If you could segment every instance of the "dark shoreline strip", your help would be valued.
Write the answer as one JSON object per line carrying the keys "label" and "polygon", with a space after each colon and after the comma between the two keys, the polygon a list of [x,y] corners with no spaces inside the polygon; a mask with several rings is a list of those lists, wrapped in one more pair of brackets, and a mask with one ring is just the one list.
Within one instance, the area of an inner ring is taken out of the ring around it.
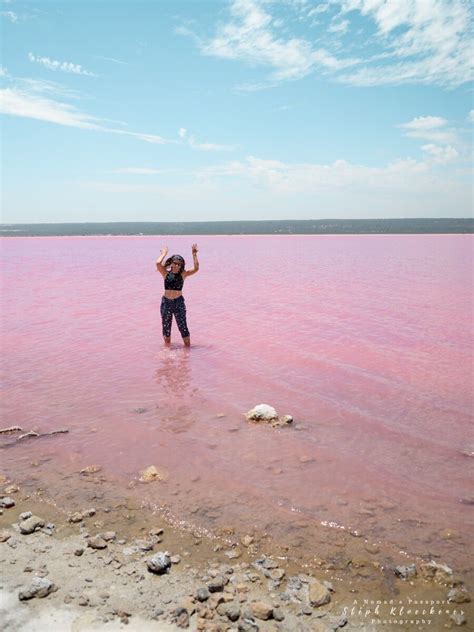
{"label": "dark shoreline strip", "polygon": [[271,235],[281,234],[285,235],[298,234],[459,234],[474,233],[474,218],[416,218],[414,219],[353,219],[291,220],[188,222],[150,222],[58,223],[24,224],[0,224],[0,236],[88,236],[111,235]]}

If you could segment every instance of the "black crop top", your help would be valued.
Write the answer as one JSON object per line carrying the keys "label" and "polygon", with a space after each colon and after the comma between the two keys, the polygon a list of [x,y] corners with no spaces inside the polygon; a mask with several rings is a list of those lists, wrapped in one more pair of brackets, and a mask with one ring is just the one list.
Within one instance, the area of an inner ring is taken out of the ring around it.
{"label": "black crop top", "polygon": [[175,274],[171,272],[168,272],[164,280],[164,286],[166,290],[176,290],[180,291],[183,287],[184,279],[181,273]]}

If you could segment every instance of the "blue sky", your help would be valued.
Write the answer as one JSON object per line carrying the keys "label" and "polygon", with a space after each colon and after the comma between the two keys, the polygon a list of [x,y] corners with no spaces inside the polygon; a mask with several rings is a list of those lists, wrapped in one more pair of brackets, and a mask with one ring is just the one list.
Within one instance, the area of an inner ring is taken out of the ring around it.
{"label": "blue sky", "polygon": [[207,221],[211,220],[409,217],[466,217],[472,215],[472,34],[469,29],[474,4],[465,0],[238,0],[201,2],[197,0],[27,2],[2,0],[1,120],[2,130],[2,222],[152,221]]}

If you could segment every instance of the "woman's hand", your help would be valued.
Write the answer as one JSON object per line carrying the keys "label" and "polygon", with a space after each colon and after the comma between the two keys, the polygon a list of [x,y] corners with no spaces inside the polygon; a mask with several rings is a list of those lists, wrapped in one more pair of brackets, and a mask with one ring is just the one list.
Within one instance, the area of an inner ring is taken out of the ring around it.
{"label": "woman's hand", "polygon": [[164,258],[168,252],[168,248],[167,246],[162,247],[160,253]]}
{"label": "woman's hand", "polygon": [[193,255],[197,254],[198,250],[197,244],[195,242],[192,246],[192,253]]}

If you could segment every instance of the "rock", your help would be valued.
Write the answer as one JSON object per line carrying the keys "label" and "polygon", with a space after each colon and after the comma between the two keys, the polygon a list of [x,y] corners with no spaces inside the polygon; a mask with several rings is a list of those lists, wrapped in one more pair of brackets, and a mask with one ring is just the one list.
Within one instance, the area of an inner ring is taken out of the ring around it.
{"label": "rock", "polygon": [[463,603],[467,603],[471,601],[471,597],[464,586],[457,586],[449,590],[447,597],[449,602],[460,604]]}
{"label": "rock", "polygon": [[82,556],[84,552],[84,548],[80,547],[75,549],[74,554],[76,556]]}
{"label": "rock", "polygon": [[233,622],[238,620],[240,616],[240,607],[238,603],[234,601],[231,601],[226,604],[225,614],[229,620]]}
{"label": "rock", "polygon": [[160,469],[152,465],[148,467],[144,470],[140,472],[139,482],[142,482],[165,481],[169,479],[169,473],[163,468]]}
{"label": "rock", "polygon": [[464,613],[455,611],[450,615],[450,619],[456,624],[454,625],[460,626],[464,625],[466,622],[466,618],[464,614]]}
{"label": "rock", "polygon": [[69,516],[68,521],[71,523],[77,523],[82,522],[84,518],[83,514],[79,512],[75,512]]}
{"label": "rock", "polygon": [[20,601],[28,600],[36,597],[39,598],[44,598],[52,592],[56,590],[56,586],[48,578],[35,577],[28,588],[19,591],[18,597]]}
{"label": "rock", "polygon": [[224,554],[230,559],[236,559],[240,557],[241,555],[241,551],[238,549],[233,549],[226,551]]}
{"label": "rock", "polygon": [[278,414],[274,408],[266,404],[261,404],[256,406],[245,414],[246,419],[250,421],[262,422],[270,422],[278,419]]}
{"label": "rock", "polygon": [[107,543],[103,538],[98,535],[95,536],[90,538],[89,538],[87,542],[87,546],[93,549],[99,549],[99,550],[107,548]]}
{"label": "rock", "polygon": [[158,574],[162,574],[167,573],[171,565],[171,561],[170,557],[167,552],[159,552],[146,560],[147,567],[149,571]]}
{"label": "rock", "polygon": [[264,569],[269,570],[278,568],[278,563],[274,560],[272,558],[262,557],[264,558],[257,559],[254,564],[254,567],[260,570]]}
{"label": "rock", "polygon": [[172,555],[170,559],[172,564],[179,564],[181,562],[181,558],[180,555]]}
{"label": "rock", "polygon": [[95,508],[90,508],[86,510],[85,509],[82,513],[83,518],[95,516],[96,512]]}
{"label": "rock", "polygon": [[239,622],[238,628],[238,632],[257,632],[259,631],[259,627],[252,618],[244,618],[243,620]]}
{"label": "rock", "polygon": [[396,566],[394,570],[395,574],[402,579],[405,580],[411,579],[417,575],[417,572],[415,564],[400,566]]}
{"label": "rock", "polygon": [[253,616],[258,619],[265,620],[271,619],[273,616],[273,609],[272,605],[262,601],[258,601],[256,602],[251,602],[250,606]]}
{"label": "rock", "polygon": [[11,537],[11,533],[7,530],[6,529],[2,529],[1,531],[0,529],[0,542],[5,542]]}
{"label": "rock", "polygon": [[206,588],[208,587],[202,587],[197,590],[196,594],[196,598],[199,602],[203,602],[208,600],[210,596],[210,591]]}
{"label": "rock", "polygon": [[430,562],[421,564],[420,567],[420,573],[423,578],[428,581],[434,581],[440,584],[445,585],[452,585],[453,572],[451,568],[443,564],[439,564],[432,560]]}
{"label": "rock", "polygon": [[243,538],[242,536],[241,543],[245,546],[247,547],[254,543],[254,539],[252,536],[246,535]]}
{"label": "rock", "polygon": [[15,506],[15,501],[9,497],[3,497],[1,498],[0,499],[0,508],[10,508]]}
{"label": "rock", "polygon": [[284,570],[279,568],[276,568],[269,571],[266,571],[265,574],[268,578],[276,582],[281,582],[285,575],[285,571]]}
{"label": "rock", "polygon": [[43,519],[33,515],[32,516],[22,521],[19,525],[20,533],[24,535],[33,533],[35,531],[45,526],[45,522]]}
{"label": "rock", "polygon": [[100,472],[102,469],[102,467],[97,465],[90,465],[80,470],[80,474],[87,475],[94,474]]}
{"label": "rock", "polygon": [[326,604],[330,602],[331,598],[328,588],[317,579],[311,578],[309,585],[309,601],[311,606],[315,607],[319,607]]}
{"label": "rock", "polygon": [[228,583],[228,579],[218,575],[218,576],[211,580],[207,585],[208,590],[212,593],[224,591],[224,586]]}
{"label": "rock", "polygon": [[29,518],[33,515],[31,511],[27,511],[25,512],[21,512],[19,516],[20,520],[25,520]]}
{"label": "rock", "polygon": [[279,622],[283,621],[285,618],[285,616],[283,612],[279,607],[273,609],[273,619]]}
{"label": "rock", "polygon": [[189,628],[189,614],[186,608],[178,607],[173,614],[173,619],[177,626],[181,628]]}
{"label": "rock", "polygon": [[5,493],[8,494],[13,494],[18,492],[19,491],[19,487],[16,485],[10,485],[5,488]]}
{"label": "rock", "polygon": [[98,536],[107,542],[112,541],[116,539],[116,532],[112,531],[108,531],[100,533],[99,532]]}

